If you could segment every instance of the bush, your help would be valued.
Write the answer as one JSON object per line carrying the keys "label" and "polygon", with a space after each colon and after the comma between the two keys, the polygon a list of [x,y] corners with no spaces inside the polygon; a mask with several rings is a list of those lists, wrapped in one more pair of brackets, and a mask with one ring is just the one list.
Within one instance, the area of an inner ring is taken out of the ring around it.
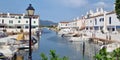
{"label": "bush", "polygon": [[[49,53],[50,57],[49,55],[50,59],[51,60],[69,60],[69,58],[65,56],[62,58],[61,58],[57,55],[55,50],[50,50],[50,55]],[[43,53],[41,53],[40,56],[41,56],[41,60],[48,60],[48,57]]]}

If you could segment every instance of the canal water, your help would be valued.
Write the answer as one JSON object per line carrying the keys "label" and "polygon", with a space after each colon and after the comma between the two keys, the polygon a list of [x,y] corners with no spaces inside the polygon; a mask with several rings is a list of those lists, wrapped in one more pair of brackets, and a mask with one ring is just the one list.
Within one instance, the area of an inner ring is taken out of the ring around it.
{"label": "canal water", "polygon": [[97,54],[96,49],[95,47],[97,47],[93,44],[91,44],[87,42],[85,42],[85,52],[84,56],[83,56],[83,42],[70,42],[61,37],[58,36],[56,32],[46,29],[48,28],[43,28],[45,29],[42,29],[42,36],[41,34],[39,45],[38,50],[33,51],[32,56],[33,60],[41,60],[40,55],[42,52],[45,53],[48,57],[49,55],[49,51],[52,50],[56,50],[56,54],[57,54],[61,57],[65,56],[69,57],[69,60],[83,60],[83,58],[84,57],[84,59],[85,60],[93,60],[93,56],[95,55],[96,52]]}

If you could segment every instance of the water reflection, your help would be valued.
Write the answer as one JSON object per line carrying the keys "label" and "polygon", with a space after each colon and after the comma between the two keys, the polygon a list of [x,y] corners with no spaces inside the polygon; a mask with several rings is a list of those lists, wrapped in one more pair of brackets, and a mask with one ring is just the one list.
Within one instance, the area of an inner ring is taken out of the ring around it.
{"label": "water reflection", "polygon": [[[40,41],[39,47],[38,50],[34,51],[33,54],[33,60],[40,60],[40,53],[42,52],[46,54],[48,57],[49,55],[49,50],[53,49],[56,50],[56,53],[59,54],[60,57],[67,56],[71,59],[69,60],[83,60],[83,42],[69,42],[63,38],[58,36],[56,33],[56,32],[51,31],[46,29],[43,29],[42,34]],[[95,44],[87,42],[85,42],[85,47],[84,56],[84,60],[94,60],[93,57],[98,51],[96,51],[98,46],[95,45]]]}

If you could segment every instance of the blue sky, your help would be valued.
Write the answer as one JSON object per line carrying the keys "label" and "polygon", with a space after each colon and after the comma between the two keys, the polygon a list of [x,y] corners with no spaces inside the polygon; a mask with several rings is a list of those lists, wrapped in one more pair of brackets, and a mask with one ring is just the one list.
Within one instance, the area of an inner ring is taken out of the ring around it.
{"label": "blue sky", "polygon": [[26,8],[28,7],[29,3],[31,3],[35,9],[35,14],[39,14],[40,15],[40,19],[44,20],[48,20],[56,22],[64,21],[68,21],[73,20],[73,19],[82,15],[86,14],[86,12],[90,10],[90,9],[96,11],[94,10],[98,7],[104,7],[105,10],[110,11],[114,10],[114,4],[115,0],[1,0],[0,3],[0,12],[8,13],[6,12],[15,13],[26,13]]}

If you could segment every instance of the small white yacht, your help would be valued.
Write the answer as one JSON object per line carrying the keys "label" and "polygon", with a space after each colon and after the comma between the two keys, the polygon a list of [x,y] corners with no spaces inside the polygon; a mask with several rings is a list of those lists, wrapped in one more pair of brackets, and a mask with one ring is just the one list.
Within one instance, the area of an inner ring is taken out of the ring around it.
{"label": "small white yacht", "polygon": [[69,41],[72,42],[77,42],[89,40],[89,37],[77,34],[76,35],[72,35],[74,36],[68,38]]}
{"label": "small white yacht", "polygon": [[73,33],[71,29],[61,29],[58,33],[59,36],[63,36],[70,33]]}

